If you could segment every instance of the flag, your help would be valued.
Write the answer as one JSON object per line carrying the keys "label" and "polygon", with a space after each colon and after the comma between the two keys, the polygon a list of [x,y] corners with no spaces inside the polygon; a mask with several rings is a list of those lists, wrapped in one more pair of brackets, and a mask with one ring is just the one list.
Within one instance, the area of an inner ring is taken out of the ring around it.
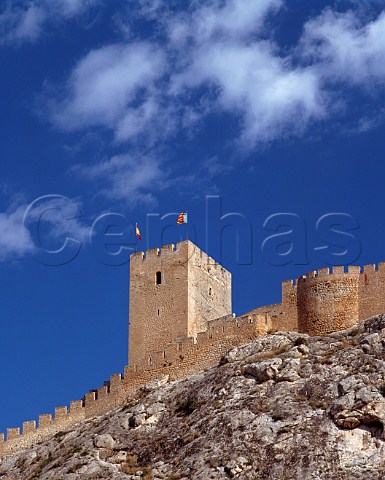
{"label": "flag", "polygon": [[135,228],[136,232],[136,236],[140,241],[142,238],[138,225],[137,226],[137,223]]}
{"label": "flag", "polygon": [[180,213],[177,220],[177,224],[181,224],[186,223],[186,224],[188,223],[187,216],[187,212],[185,213]]}

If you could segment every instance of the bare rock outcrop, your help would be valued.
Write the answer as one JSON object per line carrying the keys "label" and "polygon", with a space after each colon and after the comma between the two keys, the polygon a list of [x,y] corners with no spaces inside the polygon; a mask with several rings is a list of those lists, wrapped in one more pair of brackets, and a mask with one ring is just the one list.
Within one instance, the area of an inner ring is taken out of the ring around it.
{"label": "bare rock outcrop", "polygon": [[3,458],[0,465],[0,480],[28,480],[155,479],[206,480],[210,479],[291,480],[340,480],[383,479],[385,473],[385,316],[381,315],[361,323],[346,331],[320,337],[310,337],[304,334],[279,332],[228,352],[217,367],[177,382],[172,382],[166,377],[143,387],[128,397],[126,406],[112,410],[106,415],[85,421],[71,431],[57,434],[49,441],[30,449]]}

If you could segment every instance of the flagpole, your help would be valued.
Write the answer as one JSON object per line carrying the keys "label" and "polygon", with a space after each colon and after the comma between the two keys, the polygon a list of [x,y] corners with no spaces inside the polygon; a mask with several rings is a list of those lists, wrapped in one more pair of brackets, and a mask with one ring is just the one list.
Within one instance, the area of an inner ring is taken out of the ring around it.
{"label": "flagpole", "polygon": [[189,223],[188,212],[186,211],[187,216],[186,231],[186,239],[188,242],[188,227]]}

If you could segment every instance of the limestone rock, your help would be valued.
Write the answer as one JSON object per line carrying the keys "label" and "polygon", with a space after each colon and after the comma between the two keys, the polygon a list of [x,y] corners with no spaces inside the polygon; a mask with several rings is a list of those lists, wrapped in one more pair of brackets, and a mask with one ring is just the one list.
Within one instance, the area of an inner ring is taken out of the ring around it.
{"label": "limestone rock", "polygon": [[385,360],[383,350],[385,335],[385,315],[379,315],[343,332],[320,337],[281,332],[232,350],[224,356],[219,366],[177,382],[159,380],[139,389],[127,399],[127,405],[113,410],[108,414],[85,421],[67,432],[28,450],[4,457],[0,463],[0,478],[6,480],[23,480],[35,478],[41,480],[145,479],[220,480],[232,478],[242,480],[379,480],[385,477]]}
{"label": "limestone rock", "polygon": [[146,420],[147,417],[145,413],[140,413],[130,417],[128,420],[128,426],[131,428],[136,428],[144,424]]}
{"label": "limestone rock", "polygon": [[94,439],[94,444],[96,448],[100,448],[113,449],[115,445],[115,441],[111,435],[109,434],[104,434],[102,435],[97,435]]}
{"label": "limestone rock", "polygon": [[362,340],[361,345],[363,352],[369,354],[374,355],[380,358],[385,355],[385,342],[378,333],[374,333],[367,336]]}
{"label": "limestone rock", "polygon": [[165,406],[163,403],[159,402],[155,402],[154,404],[150,405],[147,409],[147,414],[151,416],[151,415],[158,414],[164,411],[165,410]]}
{"label": "limestone rock", "polygon": [[244,373],[253,376],[257,381],[262,382],[270,380],[276,377],[280,367],[282,365],[282,361],[279,357],[278,359],[273,359],[268,361],[264,361],[259,363],[253,363],[245,366]]}

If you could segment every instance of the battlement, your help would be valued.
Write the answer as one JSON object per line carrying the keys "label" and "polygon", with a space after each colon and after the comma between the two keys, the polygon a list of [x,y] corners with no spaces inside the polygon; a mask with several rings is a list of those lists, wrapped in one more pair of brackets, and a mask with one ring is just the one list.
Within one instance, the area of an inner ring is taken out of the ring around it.
{"label": "battlement", "polygon": [[107,382],[101,387],[96,390],[92,390],[84,395],[83,400],[70,401],[70,409],[66,406],[56,407],[54,414],[45,414],[39,415],[37,425],[35,420],[23,422],[21,431],[20,427],[7,429],[7,435],[0,434],[0,456],[11,453],[18,450],[29,447],[59,432],[65,431],[71,427],[86,419],[96,415],[105,413],[115,406],[122,404],[122,395],[124,378],[122,374],[113,374]]}
{"label": "battlement", "polygon": [[207,331],[198,333],[197,338],[185,338],[175,344],[168,345],[164,350],[153,353],[147,360],[135,365],[127,365],[124,369],[124,374],[119,373],[111,375],[110,379],[97,389],[89,391],[82,400],[71,402],[69,411],[66,406],[56,407],[54,417],[50,414],[39,415],[38,427],[35,421],[24,421],[21,434],[20,428],[7,428],[7,438],[0,433],[0,457],[18,450],[29,447],[61,431],[65,431],[85,419],[104,414],[113,408],[124,404],[128,394],[148,382],[166,375],[175,380],[214,366],[218,363],[222,355],[235,346],[250,342],[270,331],[272,324],[267,315],[247,315],[236,318],[232,315],[227,315],[209,322]]}
{"label": "battlement", "polygon": [[[332,280],[333,278],[338,276],[359,275],[361,272],[361,267],[355,266],[348,266],[346,271],[344,266],[334,266],[333,269],[329,268],[324,268],[316,270],[309,272],[302,276],[297,279],[297,284],[303,283],[310,279],[319,278]],[[363,267],[366,268],[367,266]]]}
{"label": "battlement", "polygon": [[260,314],[251,314],[235,318],[232,314],[213,320],[208,323],[207,330],[203,332],[199,332],[195,338],[190,337],[182,339],[174,344],[170,344],[160,351],[154,352],[141,362],[129,366],[133,372],[141,372],[167,366],[170,362],[174,362],[181,359],[181,356],[190,356],[209,344],[213,345],[231,337],[235,335],[241,337],[247,331],[247,335],[252,334],[252,338],[256,338],[271,330],[272,326],[271,321],[269,316]]}
{"label": "battlement", "polygon": [[187,258],[188,245],[184,242],[178,242],[180,243],[166,245],[159,248],[155,248],[149,249],[145,251],[141,251],[131,254],[130,259],[130,265],[138,267],[146,265],[147,262],[160,261],[167,259],[171,259],[175,262],[185,262]]}
{"label": "battlement", "polygon": [[[282,281],[282,303],[257,308],[250,313],[268,314],[272,318],[274,330],[288,330],[299,331],[311,334],[325,333],[349,327],[351,324],[378,314],[385,312],[385,262],[362,266],[335,266],[331,268],[323,268],[309,272],[296,279]],[[320,311],[320,318],[316,319],[312,317],[314,309]],[[346,313],[345,319],[341,320],[341,316],[344,309]],[[315,329],[310,325],[319,325]]]}
{"label": "battlement", "polygon": [[[310,279],[319,278],[326,278],[331,280],[335,277],[340,276],[360,276],[360,281],[366,279],[366,283],[368,283],[368,279],[385,280],[385,262],[381,262],[377,264],[367,264],[362,267],[358,266],[350,266],[346,267],[342,266],[336,266],[332,268],[324,268],[309,272],[295,280],[289,280],[282,282],[282,288],[288,288],[297,284],[305,282]],[[381,281],[376,281],[376,287],[380,287]]]}
{"label": "battlement", "polygon": [[328,268],[310,272],[298,279],[297,290],[297,302],[298,328],[299,332],[314,335],[325,333],[330,333],[336,330],[342,330],[350,327],[358,322],[358,290],[360,271],[360,267],[349,267],[346,272],[344,266],[335,266],[332,271]]}
{"label": "battlement", "polygon": [[157,257],[161,255],[161,249],[159,248],[154,248],[146,251],[144,257],[147,261],[148,260],[154,257]]}
{"label": "battlement", "polygon": [[165,259],[171,259],[177,262],[186,261],[190,259],[194,256],[199,257],[201,265],[206,265],[212,268],[220,270],[224,274],[232,275],[223,267],[217,261],[201,250],[193,243],[189,239],[175,244],[165,245],[159,248],[154,248],[133,253],[130,257],[130,261],[131,265],[141,265],[148,260],[148,261]]}
{"label": "battlement", "polygon": [[282,281],[282,288],[287,288],[296,287],[296,280],[290,279],[292,280],[286,280]]}
{"label": "battlement", "polygon": [[178,242],[176,245],[174,244],[165,245],[159,248],[155,248],[149,249],[145,251],[141,251],[131,254],[130,259],[130,264],[137,263],[142,263],[146,261],[150,261],[154,259],[158,259],[160,257],[169,257],[173,256],[176,259],[181,256],[185,256],[188,250],[190,245],[196,246],[187,240],[182,242]]}
{"label": "battlement", "polygon": [[71,426],[82,421],[85,417],[85,413],[84,400],[71,402],[70,409],[66,407],[56,407],[54,416],[51,414],[45,414],[39,415],[38,424],[34,420],[23,422],[22,429],[18,428],[8,428],[6,438],[4,434],[0,434],[0,457],[5,454],[8,454],[21,449],[28,448],[37,443],[61,431],[65,430]]}
{"label": "battlement", "polygon": [[359,266],[335,266],[331,268],[328,267],[308,272],[297,279],[291,280],[286,280],[282,282],[282,287],[294,286],[300,282],[305,281],[310,278],[315,278],[340,275],[347,275],[351,274],[355,275],[372,274],[376,272],[382,272],[385,277],[385,262],[380,262],[377,264],[368,264],[361,267]]}
{"label": "battlement", "polygon": [[369,264],[362,267],[356,266],[336,266],[332,269],[326,268],[310,272],[298,279],[297,284],[297,302],[299,331],[314,335],[348,328],[363,319],[385,312],[385,262],[377,264]]}

